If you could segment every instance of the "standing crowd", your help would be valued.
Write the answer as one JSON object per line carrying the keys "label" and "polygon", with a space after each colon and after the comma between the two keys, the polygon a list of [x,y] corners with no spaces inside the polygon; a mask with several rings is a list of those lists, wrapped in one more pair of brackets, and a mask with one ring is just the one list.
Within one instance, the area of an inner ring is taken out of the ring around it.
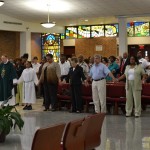
{"label": "standing crowd", "polygon": [[95,108],[95,113],[103,112],[106,113],[106,82],[125,82],[126,94],[126,117],[130,117],[134,106],[135,108],[135,117],[140,117],[141,113],[141,97],[142,83],[150,83],[150,63],[148,57],[142,59],[142,53],[139,51],[136,56],[130,56],[126,53],[119,57],[111,56],[109,58],[101,57],[98,53],[93,56],[85,59],[83,55],[66,59],[65,55],[60,55],[60,62],[54,62],[52,54],[47,54],[38,64],[38,58],[34,57],[31,62],[28,59],[28,54],[24,54],[21,58],[17,58],[14,60],[10,59],[5,55],[1,55],[0,70],[0,101],[8,101],[11,97],[11,91],[13,87],[15,87],[16,103],[24,106],[23,109],[26,110],[32,110],[32,104],[36,103],[36,98],[43,97],[43,104],[45,107],[44,111],[56,111],[57,107],[57,90],[59,85],[66,83],[70,84],[72,102],[71,113],[81,113],[83,110],[82,93],[82,84],[85,84],[85,86],[89,86],[90,83],[92,83],[92,95]]}

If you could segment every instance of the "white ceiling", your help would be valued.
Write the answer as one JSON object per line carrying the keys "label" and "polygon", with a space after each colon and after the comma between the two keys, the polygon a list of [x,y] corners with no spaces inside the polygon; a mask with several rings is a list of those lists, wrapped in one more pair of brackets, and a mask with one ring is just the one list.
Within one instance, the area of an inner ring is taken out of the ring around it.
{"label": "white ceiling", "polygon": [[[130,21],[131,20],[150,21],[150,0],[53,0],[40,0],[4,0],[5,4],[1,7],[0,8],[0,14],[2,14],[10,16],[24,21],[31,22],[39,23],[47,21],[47,17],[48,9],[47,5],[49,2],[50,6],[50,19],[51,21],[55,21],[57,25],[62,25],[64,26],[72,24],[74,25],[85,24],[90,24],[109,23],[113,23],[117,22],[117,17],[120,16],[125,16],[130,17]],[[61,6],[59,8],[55,8],[54,3],[57,3],[57,7],[59,5]],[[86,19],[90,20],[87,22],[85,22],[85,18]],[[134,17],[141,17],[139,18],[132,18]],[[60,10],[62,9],[67,9],[65,10]],[[39,8],[36,6],[40,6]]]}

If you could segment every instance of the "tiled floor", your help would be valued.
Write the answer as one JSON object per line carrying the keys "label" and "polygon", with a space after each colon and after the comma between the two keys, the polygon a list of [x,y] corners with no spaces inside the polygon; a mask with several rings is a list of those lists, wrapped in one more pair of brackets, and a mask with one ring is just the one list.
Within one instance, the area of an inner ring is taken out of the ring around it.
{"label": "tiled floor", "polygon": [[[96,149],[97,150],[150,150],[150,111],[148,111],[143,113],[141,118],[135,118],[133,117],[127,118],[121,115],[116,116],[110,115],[106,115],[103,125],[101,137],[102,141],[101,142],[101,146]],[[80,114],[73,114],[66,111],[47,112],[43,112],[43,107],[41,106],[41,102],[39,99],[37,104],[33,106],[35,110],[29,111],[23,111],[21,106],[17,107],[17,108],[21,113],[25,122],[24,128],[21,132],[17,129],[13,131],[8,135],[5,143],[4,144],[0,144],[0,150],[30,150],[34,134],[37,128],[46,126],[58,123],[65,122],[83,117],[89,115],[84,113]]]}

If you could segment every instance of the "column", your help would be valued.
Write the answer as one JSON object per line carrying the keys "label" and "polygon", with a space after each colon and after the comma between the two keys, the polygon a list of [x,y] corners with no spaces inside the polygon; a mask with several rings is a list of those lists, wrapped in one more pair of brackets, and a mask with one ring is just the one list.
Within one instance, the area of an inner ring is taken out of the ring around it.
{"label": "column", "polygon": [[31,32],[29,31],[25,31],[27,32],[20,32],[20,55],[21,57],[24,53],[28,53],[29,55],[28,61],[29,60],[30,62],[31,58]]}
{"label": "column", "polygon": [[118,18],[119,26],[119,56],[122,56],[124,52],[128,52],[127,41],[127,22],[125,17],[120,17]]}

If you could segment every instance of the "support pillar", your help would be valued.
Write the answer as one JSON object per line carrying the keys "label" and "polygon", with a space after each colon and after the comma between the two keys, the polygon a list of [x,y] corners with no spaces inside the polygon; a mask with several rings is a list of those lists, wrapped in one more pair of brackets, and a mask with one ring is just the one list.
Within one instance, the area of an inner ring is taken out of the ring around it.
{"label": "support pillar", "polygon": [[127,21],[125,20],[128,20],[124,17],[120,17],[118,18],[119,26],[119,56],[123,56],[124,51],[125,52],[128,52],[127,41]]}
{"label": "support pillar", "polygon": [[28,60],[31,61],[31,32],[29,31],[25,31],[27,32],[21,32],[20,35],[20,55],[21,57],[24,53],[28,53],[29,55],[29,56]]}

